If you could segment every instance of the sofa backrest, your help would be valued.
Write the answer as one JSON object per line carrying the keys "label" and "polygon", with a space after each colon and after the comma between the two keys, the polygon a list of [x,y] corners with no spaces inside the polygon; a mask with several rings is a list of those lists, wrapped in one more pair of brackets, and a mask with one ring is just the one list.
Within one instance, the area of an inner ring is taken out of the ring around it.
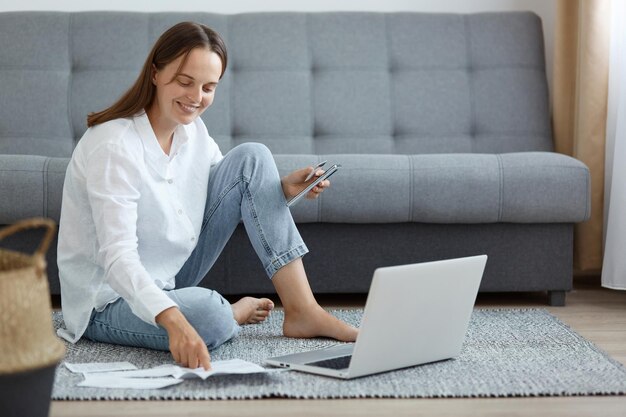
{"label": "sofa backrest", "polygon": [[494,153],[552,149],[552,144],[541,20],[530,12],[490,13],[469,15],[408,13],[259,13],[224,15],[206,13],[56,12],[0,12],[0,154],[30,154],[67,157],[86,128],[86,114],[106,108],[134,82],[151,46],[162,32],[179,21],[192,20],[209,25],[224,37],[229,51],[229,67],[218,89],[214,104],[203,116],[209,130],[224,152],[240,143],[250,141],[264,142],[276,154],[384,153],[403,154],[467,152]]}

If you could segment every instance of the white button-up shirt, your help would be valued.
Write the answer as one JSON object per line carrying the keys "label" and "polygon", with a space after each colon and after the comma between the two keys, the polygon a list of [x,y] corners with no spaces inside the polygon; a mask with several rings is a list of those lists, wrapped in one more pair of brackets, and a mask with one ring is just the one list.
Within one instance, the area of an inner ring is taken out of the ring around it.
{"label": "white button-up shirt", "polygon": [[175,288],[175,277],[196,246],[204,214],[210,168],[222,159],[222,154],[200,118],[188,125],[181,125],[175,130],[170,155],[165,154],[158,142],[146,114],[142,113],[134,118],[114,120],[89,128],[75,148],[65,176],[58,240],[58,262],[65,329],[60,329],[57,334],[74,343],[83,335],[93,310],[100,311],[120,297],[127,301],[134,314],[146,322],[156,326],[155,317],[164,310],[177,305],[162,291]]}

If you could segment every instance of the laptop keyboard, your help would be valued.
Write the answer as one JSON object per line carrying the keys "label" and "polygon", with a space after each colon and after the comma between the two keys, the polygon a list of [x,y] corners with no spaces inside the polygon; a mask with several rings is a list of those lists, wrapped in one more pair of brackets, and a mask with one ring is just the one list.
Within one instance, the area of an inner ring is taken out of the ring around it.
{"label": "laptop keyboard", "polygon": [[344,356],[325,360],[309,363],[307,365],[315,366],[324,368],[340,370],[342,369],[346,369],[349,367],[352,355],[347,355],[349,356]]}

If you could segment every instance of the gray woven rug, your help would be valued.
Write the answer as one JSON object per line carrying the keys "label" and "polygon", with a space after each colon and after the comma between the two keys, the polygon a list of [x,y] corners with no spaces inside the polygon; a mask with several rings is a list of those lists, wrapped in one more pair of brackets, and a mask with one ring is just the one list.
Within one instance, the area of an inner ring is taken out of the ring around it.
{"label": "gray woven rug", "polygon": [[[178,385],[156,390],[101,389],[75,386],[83,377],[70,372],[63,366],[58,366],[53,393],[54,400],[185,399],[247,399],[276,397],[297,398],[387,398],[544,396],[583,395],[622,395],[626,393],[626,367],[611,358],[546,311],[538,309],[474,310],[462,354],[456,359],[346,381],[291,371],[265,374],[213,376],[205,380],[188,380]],[[238,358],[261,364],[266,357],[326,346],[336,343],[328,339],[297,340],[281,337],[282,311],[275,311],[264,324],[245,326],[239,337],[211,352],[213,361]],[[82,340],[75,345],[67,344],[66,361],[71,363],[128,361],[143,369],[172,362],[169,353],[97,343]],[[330,310],[333,314],[354,325],[359,324],[363,310]],[[62,320],[61,313],[54,312],[54,323],[57,328]]]}

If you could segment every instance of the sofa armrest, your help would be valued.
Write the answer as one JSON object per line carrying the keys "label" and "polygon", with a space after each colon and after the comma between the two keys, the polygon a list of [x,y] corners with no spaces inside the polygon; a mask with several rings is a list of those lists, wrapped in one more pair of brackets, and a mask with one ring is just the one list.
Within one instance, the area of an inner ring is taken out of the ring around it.
{"label": "sofa armrest", "polygon": [[24,218],[41,216],[51,218],[58,222],[60,217],[61,202],[63,185],[66,169],[69,162],[69,158],[57,158],[29,155],[0,155],[0,207],[0,224],[10,224]]}

